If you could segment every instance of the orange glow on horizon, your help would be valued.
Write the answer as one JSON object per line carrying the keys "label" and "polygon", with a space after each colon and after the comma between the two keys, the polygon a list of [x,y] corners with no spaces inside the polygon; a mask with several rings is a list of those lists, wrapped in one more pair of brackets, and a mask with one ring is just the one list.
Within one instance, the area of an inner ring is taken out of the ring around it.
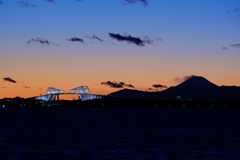
{"label": "orange glow on horizon", "polygon": [[[77,76],[76,80],[69,80],[63,77],[60,82],[57,78],[47,78],[43,77],[40,82],[40,80],[33,77],[32,79],[28,78],[26,82],[21,82],[20,78],[16,79],[17,83],[11,83],[6,81],[2,81],[0,91],[0,99],[7,98],[12,98],[17,97],[27,98],[36,96],[45,95],[46,93],[47,87],[53,87],[64,90],[66,92],[73,88],[85,85],[89,87],[91,93],[96,94],[107,95],[113,92],[124,89],[125,88],[112,88],[108,86],[103,85],[95,82],[100,82],[104,80],[98,80],[95,78],[90,76],[84,81],[88,81],[88,83],[81,81]],[[161,84],[166,85],[169,89],[169,87],[178,85],[179,83],[175,82],[172,77],[168,76],[158,80],[154,80],[140,79],[135,80],[137,77],[128,77],[128,79],[124,77],[120,78],[111,78],[107,77],[106,79],[121,79],[128,84],[132,84],[136,88],[128,88],[128,89],[144,91],[153,92],[160,91],[164,91],[161,89],[157,89],[152,87],[153,84]],[[235,79],[228,77],[224,79],[220,79],[212,75],[213,76],[202,76],[211,82],[219,86],[225,85],[226,86],[240,86],[240,77]],[[66,96],[64,95],[61,99],[72,100],[73,98],[78,99],[77,95]],[[150,87],[153,90],[149,90]],[[25,86],[30,88],[23,87]],[[119,82],[121,81],[116,81]],[[35,83],[32,82],[37,82]]]}

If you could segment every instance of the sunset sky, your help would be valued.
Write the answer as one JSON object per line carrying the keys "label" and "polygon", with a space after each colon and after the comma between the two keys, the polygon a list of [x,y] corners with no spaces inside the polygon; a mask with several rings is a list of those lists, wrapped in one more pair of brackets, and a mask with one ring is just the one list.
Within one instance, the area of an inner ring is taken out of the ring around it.
{"label": "sunset sky", "polygon": [[219,86],[224,85],[229,86],[233,85],[240,86],[240,0],[234,0],[81,0],[0,0],[0,99],[6,97],[28,97],[44,95],[47,87],[54,87],[67,91],[78,86],[87,85],[92,93],[99,94],[107,94],[125,88],[147,91],[159,91],[178,84],[191,75],[202,76]]}

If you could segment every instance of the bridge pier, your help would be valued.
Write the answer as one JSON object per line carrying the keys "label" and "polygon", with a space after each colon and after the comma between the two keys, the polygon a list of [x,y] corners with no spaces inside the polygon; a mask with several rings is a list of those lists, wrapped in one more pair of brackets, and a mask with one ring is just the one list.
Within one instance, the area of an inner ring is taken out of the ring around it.
{"label": "bridge pier", "polygon": [[56,95],[56,100],[59,101],[59,94]]}

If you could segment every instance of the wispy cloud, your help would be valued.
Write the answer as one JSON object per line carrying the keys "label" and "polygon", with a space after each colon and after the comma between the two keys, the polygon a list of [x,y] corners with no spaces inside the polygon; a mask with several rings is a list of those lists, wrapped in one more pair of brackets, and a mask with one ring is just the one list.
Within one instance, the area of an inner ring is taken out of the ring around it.
{"label": "wispy cloud", "polygon": [[101,85],[105,85],[110,87],[113,88],[122,88],[126,87],[130,88],[134,88],[134,86],[130,84],[127,84],[123,82],[120,82],[118,83],[114,81],[105,81],[107,82],[102,82]]}
{"label": "wispy cloud", "polygon": [[240,48],[240,44],[230,44],[231,47]]}
{"label": "wispy cloud", "polygon": [[175,81],[179,83],[183,82],[197,76],[193,75],[187,75],[189,76],[179,77],[175,77],[174,80]]}
{"label": "wispy cloud", "polygon": [[157,37],[156,37],[155,36],[154,41],[162,41],[162,39]]}
{"label": "wispy cloud", "polygon": [[134,88],[134,86],[130,84],[125,84],[125,87]]}
{"label": "wispy cloud", "polygon": [[30,89],[30,87],[23,85],[24,88]]}
{"label": "wispy cloud", "polygon": [[51,45],[60,46],[60,45],[49,41],[45,39],[39,38],[37,38],[33,39],[35,38],[32,39],[28,41],[27,40],[27,44],[30,44],[32,42],[37,42],[43,45]]}
{"label": "wispy cloud", "polygon": [[232,10],[228,10],[227,13],[237,12],[240,11],[240,8],[236,8]]}
{"label": "wispy cloud", "polygon": [[145,5],[143,6],[147,6],[148,4],[147,0],[123,0],[124,4],[130,3],[128,4],[133,4],[137,2],[141,2]]}
{"label": "wispy cloud", "polygon": [[22,6],[20,7],[35,7],[33,8],[37,7],[37,5],[28,3],[23,1],[21,1],[18,3]]}
{"label": "wispy cloud", "polygon": [[166,87],[168,86],[159,84],[156,84],[152,85],[152,87],[157,88],[168,88]]}
{"label": "wispy cloud", "polygon": [[83,0],[77,0],[75,1],[83,2]]}
{"label": "wispy cloud", "polygon": [[75,42],[79,42],[84,43],[83,39],[74,37],[66,40],[68,41]]}
{"label": "wispy cloud", "polygon": [[44,0],[48,2],[54,3],[54,0]]}
{"label": "wispy cloud", "polygon": [[142,39],[141,39],[138,37],[131,37],[133,36],[126,34],[128,33],[124,33],[124,35],[117,34],[111,33],[109,33],[109,36],[112,38],[121,42],[122,41],[126,41],[128,43],[132,43],[137,45],[138,46],[145,46],[145,44],[152,44],[156,41],[158,41],[163,40],[159,38],[155,38],[154,40],[151,39],[147,36],[146,36]]}
{"label": "wispy cloud", "polygon": [[104,41],[100,38],[94,35],[92,36],[85,36],[90,39],[95,39],[101,42],[102,42]]}
{"label": "wispy cloud", "polygon": [[4,81],[7,81],[13,83],[18,83],[16,81],[11,78],[7,77],[3,78]]}
{"label": "wispy cloud", "polygon": [[222,47],[223,50],[231,50],[227,47]]}

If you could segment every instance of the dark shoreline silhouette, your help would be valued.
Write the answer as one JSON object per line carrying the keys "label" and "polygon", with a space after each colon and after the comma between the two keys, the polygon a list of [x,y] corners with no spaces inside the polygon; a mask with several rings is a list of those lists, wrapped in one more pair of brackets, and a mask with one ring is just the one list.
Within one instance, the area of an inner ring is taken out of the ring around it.
{"label": "dark shoreline silhouette", "polygon": [[5,98],[0,101],[0,107],[18,107],[22,108],[29,107],[65,107],[94,108],[240,108],[240,87],[234,86],[222,86],[220,87],[214,84],[203,77],[195,76],[174,87],[171,87],[163,91],[159,92],[147,92],[135,90],[128,89],[124,89],[114,92],[102,97],[101,99],[88,101],[74,100],[72,101],[64,100],[49,102],[38,101],[33,98],[28,98],[26,99],[18,97],[12,98]]}
{"label": "dark shoreline silhouette", "polygon": [[34,100],[29,100],[23,99],[21,100],[4,102],[0,101],[0,107],[4,106],[4,108],[33,108],[37,107],[44,108],[42,107],[48,108],[46,107],[57,108],[220,108],[224,109],[233,108],[240,109],[240,101],[201,101],[191,100],[169,99],[149,99],[151,98],[140,99],[136,98],[128,99],[117,97],[111,97],[107,96],[102,98],[106,98],[109,100],[101,100],[85,101],[77,100],[73,101],[67,100],[54,101],[50,103],[50,102],[43,104],[43,102]]}

